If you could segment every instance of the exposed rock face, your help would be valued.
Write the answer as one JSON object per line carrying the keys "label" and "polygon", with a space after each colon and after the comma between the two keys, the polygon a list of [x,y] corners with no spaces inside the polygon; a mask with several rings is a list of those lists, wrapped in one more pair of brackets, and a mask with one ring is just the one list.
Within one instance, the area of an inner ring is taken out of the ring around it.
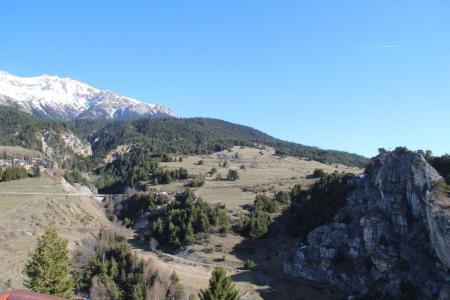
{"label": "exposed rock face", "polygon": [[59,133],[52,131],[46,131],[37,137],[41,139],[42,148],[42,152],[45,153],[48,157],[56,162],[61,162],[73,156],[73,154],[77,154],[84,157],[92,156],[92,152],[91,145],[86,141],[82,140],[71,132],[69,131],[63,131]]}
{"label": "exposed rock face", "polygon": [[110,163],[116,158],[124,154],[125,153],[129,153],[132,148],[133,145],[120,145],[115,148],[115,149],[110,151],[106,156],[104,160],[105,163]]}
{"label": "exposed rock face", "polygon": [[[382,154],[371,161],[371,170],[359,184],[355,191],[349,196],[347,205],[335,218],[335,222],[317,228],[309,233],[306,243],[297,250],[291,262],[285,264],[284,268],[286,272],[310,280],[333,284],[353,295],[359,296],[367,294],[378,297],[389,295],[395,298],[412,293],[419,299],[448,299],[450,289],[446,282],[450,279],[450,212],[445,194],[439,193],[433,188],[436,182],[443,181],[439,175],[420,154],[398,149],[392,152]],[[338,223],[344,214],[348,215],[352,218],[349,224]]]}
{"label": "exposed rock face", "polygon": [[82,140],[71,132],[63,132],[61,135],[62,140],[63,140],[67,147],[69,147],[74,153],[79,154],[79,155],[84,157],[91,156],[92,152],[91,145],[87,142],[82,141]]}

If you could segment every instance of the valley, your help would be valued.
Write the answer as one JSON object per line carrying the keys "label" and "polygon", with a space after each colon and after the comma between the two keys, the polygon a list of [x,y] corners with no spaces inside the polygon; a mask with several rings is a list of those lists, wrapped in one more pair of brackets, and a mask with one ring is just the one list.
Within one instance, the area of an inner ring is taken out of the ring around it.
{"label": "valley", "polygon": [[[32,178],[7,182],[0,182],[0,242],[7,246],[2,248],[2,257],[11,257],[1,263],[0,268],[10,270],[0,275],[0,283],[5,284],[9,279],[13,287],[20,287],[23,277],[21,270],[27,259],[27,253],[47,225],[52,224],[57,228],[61,235],[69,240],[69,249],[74,253],[78,252],[81,244],[90,242],[84,240],[94,239],[100,228],[111,226],[105,217],[99,205],[92,197],[77,195],[79,191],[64,181],[61,170],[50,173],[46,173],[40,178]],[[360,173],[362,169],[340,165],[328,165],[313,161],[286,156],[282,157],[276,156],[273,148],[234,147],[229,150],[207,155],[180,156],[183,161],[169,162],[161,162],[160,167],[169,170],[184,168],[193,176],[206,176],[204,185],[194,188],[196,194],[212,205],[224,204],[230,215],[238,215],[249,209],[258,193],[264,192],[271,194],[279,190],[288,191],[296,184],[300,184],[306,188],[318,179],[310,178],[315,169],[322,169],[330,174],[334,171]],[[150,259],[159,271],[162,278],[168,278],[173,271],[177,272],[187,293],[196,294],[200,288],[206,288],[213,266],[221,266],[234,271],[230,271],[244,299],[262,299],[260,295],[266,293],[273,293],[276,285],[284,283],[280,260],[264,262],[264,256],[276,257],[277,250],[264,244],[274,242],[273,238],[280,239],[285,238],[281,229],[275,229],[265,239],[251,242],[232,232],[225,234],[212,234],[201,243],[189,246],[182,251],[171,252],[174,256],[150,251],[147,242],[142,240],[140,235],[132,230],[127,233],[130,237],[130,243],[139,257]],[[164,185],[149,186],[149,190],[174,195],[185,190],[190,179],[174,181]],[[317,288],[302,281],[298,288],[306,295],[315,295],[320,299],[329,299],[316,291]],[[230,169],[239,171],[239,179],[235,181],[216,180],[216,176],[225,176]],[[257,271],[245,270],[245,260],[258,258]],[[212,168],[217,168],[217,173],[207,176]],[[284,299],[282,294],[277,294],[278,299]],[[276,266],[277,271],[267,269]],[[296,279],[290,277],[291,281],[298,283]],[[223,167],[225,160],[227,165]]]}
{"label": "valley", "polygon": [[[29,251],[50,225],[67,242],[71,269],[78,285],[72,290],[83,296],[98,293],[115,293],[116,289],[134,299],[144,299],[129,289],[132,282],[118,277],[117,261],[127,257],[121,264],[131,264],[122,277],[151,276],[152,282],[137,280],[132,287],[141,293],[161,298],[176,286],[184,292],[177,299],[195,299],[200,291],[208,287],[213,270],[222,269],[234,283],[241,299],[256,300],[267,299],[292,300],[293,292],[296,299],[339,300],[349,295],[406,295],[418,285],[424,274],[406,272],[415,256],[386,256],[387,246],[399,253],[405,248],[409,255],[413,239],[407,238],[401,247],[394,242],[399,231],[419,236],[425,252],[433,246],[439,258],[427,252],[425,262],[437,265],[430,269],[433,281],[417,290],[427,296],[444,291],[441,261],[446,259],[446,210],[430,215],[423,221],[427,206],[438,199],[439,209],[447,209],[449,156],[434,156],[428,151],[413,152],[403,147],[390,151],[379,149],[379,155],[370,160],[354,154],[281,141],[249,127],[207,118],[181,119],[172,118],[160,119],[151,118],[113,121],[79,120],[72,122],[43,120],[12,109],[0,107],[0,117],[8,126],[1,128],[2,177],[0,181],[0,252],[0,268],[7,270],[0,275],[0,288],[24,288],[25,275],[22,271],[28,260]],[[392,195],[397,202],[380,216],[381,208],[372,209],[371,205],[389,207],[384,196],[377,199],[379,185],[389,181],[399,182]],[[399,228],[389,232],[388,225],[378,228],[376,224],[388,224],[387,219],[394,219]],[[15,160],[31,167],[18,170],[8,170]],[[357,283],[351,272],[356,271],[365,282]],[[416,182],[409,182],[415,175],[423,185],[421,193]],[[33,164],[37,161],[50,162],[39,166],[40,173]],[[393,276],[389,284],[403,289],[394,289],[383,283]],[[401,190],[414,188],[402,197]],[[386,173],[377,174],[381,168],[387,169]],[[416,172],[409,177],[410,167]],[[420,214],[411,220],[410,214]]]}

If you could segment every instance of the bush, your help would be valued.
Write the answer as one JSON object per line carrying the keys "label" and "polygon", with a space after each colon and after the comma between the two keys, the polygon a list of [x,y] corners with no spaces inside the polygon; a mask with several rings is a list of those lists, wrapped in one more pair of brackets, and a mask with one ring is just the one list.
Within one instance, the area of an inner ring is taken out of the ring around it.
{"label": "bush", "polygon": [[287,192],[283,191],[278,191],[274,196],[274,200],[278,202],[278,203],[285,204],[289,204],[291,200],[289,194]]}
{"label": "bush", "polygon": [[318,168],[314,170],[312,176],[314,178],[320,178],[326,175],[325,174],[325,173],[323,169],[320,169]]}
{"label": "bush", "polygon": [[249,270],[253,269],[256,265],[254,261],[251,259],[247,259],[244,264],[244,268],[248,270]]}
{"label": "bush", "polygon": [[240,178],[239,174],[237,170],[230,169],[228,172],[227,176],[227,180],[230,181],[235,181],[239,179]]}
{"label": "bush", "polygon": [[298,223],[307,231],[315,228],[319,226],[332,221],[338,209],[342,208],[346,203],[347,195],[355,188],[348,183],[355,175],[334,172],[333,174],[327,174],[314,184],[312,186],[309,191],[300,191],[296,188],[290,194],[297,203],[294,209],[297,216]]}
{"label": "bush", "polygon": [[432,152],[428,151],[424,155],[427,160],[446,181],[448,185],[449,183],[450,185],[450,155],[448,154],[440,156],[432,156]]}
{"label": "bush", "polygon": [[76,183],[82,184],[83,185],[88,186],[89,184],[88,180],[84,177],[82,175],[77,169],[73,170],[65,170],[64,175],[65,180],[72,185]]}
{"label": "bush", "polygon": [[292,188],[290,193],[291,201],[295,202],[299,202],[302,197],[303,193],[302,188],[300,184],[297,184]]}
{"label": "bush", "polygon": [[217,168],[213,167],[208,173],[210,176],[215,175],[213,174],[217,173],[218,169],[217,171]]}
{"label": "bush", "polygon": [[277,212],[277,208],[278,208],[277,202],[273,199],[268,198],[265,194],[260,194],[255,197],[254,204],[254,210],[258,210],[270,213],[274,213]]}
{"label": "bush", "polygon": [[268,233],[270,224],[271,224],[271,220],[270,216],[267,212],[263,211],[253,211],[250,215],[245,217],[242,224],[241,233],[248,237],[252,239],[257,239],[263,236]]}
{"label": "bush", "polygon": [[192,188],[196,187],[200,187],[204,185],[205,181],[205,179],[203,178],[195,178],[191,180],[187,185],[187,186]]}
{"label": "bush", "polygon": [[26,169],[22,167],[7,167],[4,169],[0,169],[0,181],[7,181],[24,179],[29,177],[28,173]]}

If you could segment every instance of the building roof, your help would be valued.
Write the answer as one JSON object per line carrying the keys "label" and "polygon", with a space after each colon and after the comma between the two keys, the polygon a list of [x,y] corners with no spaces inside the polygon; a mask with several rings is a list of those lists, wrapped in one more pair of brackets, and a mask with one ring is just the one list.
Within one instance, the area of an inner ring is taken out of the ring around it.
{"label": "building roof", "polygon": [[31,292],[23,290],[13,290],[0,295],[0,300],[66,300],[63,298],[48,295]]}

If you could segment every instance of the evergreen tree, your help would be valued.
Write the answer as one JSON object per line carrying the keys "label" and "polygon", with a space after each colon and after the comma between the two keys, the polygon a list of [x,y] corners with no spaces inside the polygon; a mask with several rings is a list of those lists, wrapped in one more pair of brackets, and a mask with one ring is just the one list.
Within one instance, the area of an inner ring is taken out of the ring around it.
{"label": "evergreen tree", "polygon": [[74,282],[70,273],[69,256],[69,252],[67,246],[67,241],[59,237],[55,228],[51,227],[47,227],[43,235],[39,238],[37,247],[33,253],[30,253],[30,260],[25,267],[23,273],[29,278],[23,283],[27,288],[33,291],[68,298],[73,298],[74,294]]}
{"label": "evergreen tree", "polygon": [[210,280],[208,289],[200,291],[199,296],[201,300],[238,300],[239,298],[238,291],[232,281],[230,277],[227,277],[226,272],[223,268],[215,268],[213,272]]}
{"label": "evergreen tree", "polygon": [[185,299],[185,294],[183,285],[180,282],[180,280],[178,276],[174,270],[170,278],[170,283],[169,287],[167,291],[167,300],[181,300]]}
{"label": "evergreen tree", "polygon": [[240,178],[239,174],[237,170],[230,169],[228,172],[227,176],[227,180],[230,181],[235,181],[239,179]]}
{"label": "evergreen tree", "polygon": [[112,300],[126,300],[130,299],[137,300],[143,300],[151,296],[149,290],[154,284],[157,279],[157,273],[153,271],[150,265],[136,256],[127,242],[126,238],[111,231],[101,230],[98,242],[95,248],[95,252],[87,265],[83,267],[79,274],[79,293],[100,296]]}

